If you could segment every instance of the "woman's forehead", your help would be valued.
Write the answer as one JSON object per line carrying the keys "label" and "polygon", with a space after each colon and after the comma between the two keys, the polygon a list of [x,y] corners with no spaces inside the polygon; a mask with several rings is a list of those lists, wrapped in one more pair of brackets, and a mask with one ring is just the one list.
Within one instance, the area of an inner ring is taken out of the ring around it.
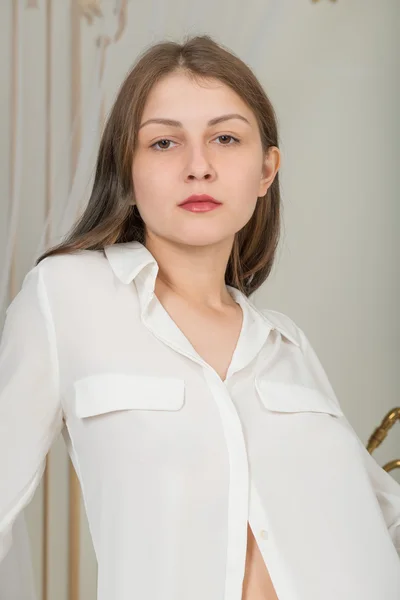
{"label": "woman's forehead", "polygon": [[193,121],[200,122],[207,126],[211,126],[217,123],[217,119],[229,114],[238,115],[237,120],[245,126],[254,125],[255,118],[251,110],[238,94],[223,82],[212,80],[207,80],[207,85],[199,84],[183,74],[171,74],[155,84],[150,92],[145,104],[141,119],[140,127],[152,123],[159,123],[176,127],[183,127]]}

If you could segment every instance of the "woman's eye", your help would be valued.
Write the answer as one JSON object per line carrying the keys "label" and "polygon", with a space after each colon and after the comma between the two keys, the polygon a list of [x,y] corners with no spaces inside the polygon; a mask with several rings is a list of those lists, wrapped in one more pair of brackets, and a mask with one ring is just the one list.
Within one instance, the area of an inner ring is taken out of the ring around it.
{"label": "woman's eye", "polygon": [[236,138],[230,135],[226,134],[221,134],[223,135],[217,136],[219,137],[215,139],[224,138],[231,138],[229,139],[233,140],[233,144],[229,143],[224,143],[221,145],[233,145],[237,143],[240,143],[239,139]]}
{"label": "woman's eye", "polygon": [[[157,141],[149,147],[156,149],[154,150],[159,151],[164,151],[169,149],[171,147],[167,144],[175,143],[171,141],[173,140],[166,139],[165,138]],[[224,138],[225,140],[227,139],[233,141],[233,143],[227,143],[223,142],[222,144],[217,144],[227,146],[237,144],[241,141],[233,136],[227,134],[223,134],[219,136],[215,139],[220,139]],[[164,144],[166,143],[167,145]]]}
{"label": "woman's eye", "polygon": [[165,146],[160,148],[156,148],[157,145],[163,143],[161,142],[174,143],[170,140],[166,139],[163,139],[159,140],[150,146],[151,148],[155,148],[157,150],[166,150],[170,147],[165,147]]}

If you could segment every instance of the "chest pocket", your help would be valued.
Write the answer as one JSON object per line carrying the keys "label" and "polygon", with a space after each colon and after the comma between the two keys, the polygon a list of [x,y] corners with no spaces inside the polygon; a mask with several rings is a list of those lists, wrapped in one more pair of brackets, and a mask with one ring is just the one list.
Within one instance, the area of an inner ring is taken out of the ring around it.
{"label": "chest pocket", "polygon": [[317,389],[307,387],[299,385],[272,381],[261,378],[255,380],[255,386],[263,407],[270,411],[281,413],[323,413],[338,417],[343,415],[341,408],[335,400],[326,394]]}
{"label": "chest pocket", "polygon": [[74,381],[74,412],[77,417],[82,419],[116,411],[143,410],[166,411],[176,411],[182,408],[184,401],[184,380],[179,378],[124,374],[120,373],[104,373],[90,376]]}

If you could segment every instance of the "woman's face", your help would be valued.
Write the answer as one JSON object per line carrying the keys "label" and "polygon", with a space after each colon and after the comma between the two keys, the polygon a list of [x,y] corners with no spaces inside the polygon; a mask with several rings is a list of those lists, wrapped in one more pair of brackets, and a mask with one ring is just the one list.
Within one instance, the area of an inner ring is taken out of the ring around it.
{"label": "woman's face", "polygon": [[[254,114],[239,96],[230,88],[218,80],[210,79],[197,83],[181,72],[168,75],[154,86],[147,100],[141,121],[132,167],[134,193],[138,209],[145,223],[148,235],[161,237],[177,243],[198,246],[213,244],[229,239],[249,221],[255,208],[257,197],[264,195],[271,184],[279,167],[279,149],[271,148],[268,157],[263,156],[260,135]],[[208,194],[223,204],[208,212],[197,213],[185,210],[178,205],[192,194]],[[211,120],[233,114],[240,116],[235,118],[227,118],[214,124],[208,124]],[[149,122],[153,119],[172,120],[180,123]]]}

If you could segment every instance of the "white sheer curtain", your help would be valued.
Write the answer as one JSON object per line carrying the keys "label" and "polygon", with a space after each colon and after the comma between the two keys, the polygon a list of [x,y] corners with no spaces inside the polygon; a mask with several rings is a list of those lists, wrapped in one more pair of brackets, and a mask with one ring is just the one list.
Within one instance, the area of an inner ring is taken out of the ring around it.
{"label": "white sheer curtain", "polygon": [[[89,88],[90,95],[87,109],[82,116],[82,138],[75,170],[70,191],[66,198],[59,222],[53,223],[55,238],[54,243],[58,242],[60,237],[69,230],[76,218],[85,190],[91,167],[90,163],[98,132],[103,94],[104,76],[108,63],[108,55],[104,40],[117,41],[125,25],[126,0],[116,0],[103,8],[99,39],[93,67],[92,79]],[[23,96],[21,92],[23,77],[23,67],[24,25],[23,16],[25,0],[17,0],[16,8],[18,12],[16,22],[18,50],[17,55],[18,92],[16,105],[15,154],[15,166],[13,174],[13,194],[10,199],[9,224],[5,250],[0,271],[0,307],[5,306],[11,269],[12,253],[16,239],[17,223],[20,216],[20,186],[23,164],[22,156],[23,134]],[[11,545],[6,554],[0,561],[0,600],[39,600],[33,574],[32,551],[24,512],[21,512],[13,523]],[[52,217],[51,213],[44,224],[43,231],[33,260],[45,250],[46,231]],[[69,154],[73,134],[79,114],[71,125],[71,133],[66,150]],[[0,323],[0,342],[3,323]],[[0,513],[0,526],[2,517]]]}

